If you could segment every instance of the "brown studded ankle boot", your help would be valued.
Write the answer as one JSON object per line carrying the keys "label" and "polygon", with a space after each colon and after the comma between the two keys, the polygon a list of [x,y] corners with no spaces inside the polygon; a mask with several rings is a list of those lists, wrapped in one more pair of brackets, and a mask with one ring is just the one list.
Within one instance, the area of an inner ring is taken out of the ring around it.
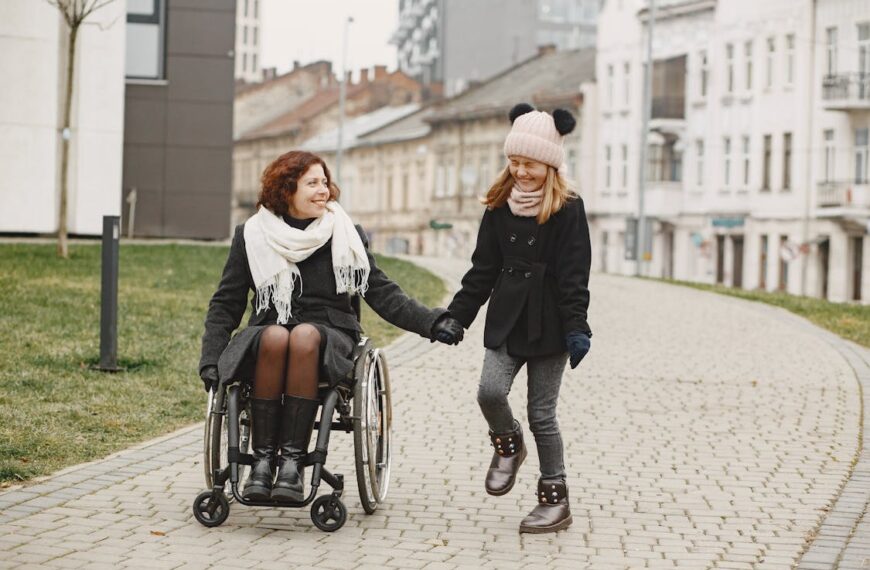
{"label": "brown studded ankle boot", "polygon": [[567,485],[560,479],[539,479],[537,497],[538,503],[531,512],[522,521],[519,528],[519,533],[549,533],[565,529],[571,525],[573,521],[569,506]]}
{"label": "brown studded ankle boot", "polygon": [[499,434],[489,433],[495,451],[486,477],[485,486],[488,495],[500,496],[509,492],[515,483],[517,473],[527,454],[527,450],[524,444],[521,426],[516,421],[514,431]]}

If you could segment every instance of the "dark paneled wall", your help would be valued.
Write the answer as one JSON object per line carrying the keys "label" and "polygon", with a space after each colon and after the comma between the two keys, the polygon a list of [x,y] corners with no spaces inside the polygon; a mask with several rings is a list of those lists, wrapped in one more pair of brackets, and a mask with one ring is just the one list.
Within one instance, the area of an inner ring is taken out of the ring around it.
{"label": "dark paneled wall", "polygon": [[[125,200],[132,186],[138,188],[134,230],[136,236],[222,239],[229,236],[230,224],[232,160],[233,62],[236,4],[235,0],[167,0],[166,39],[166,82],[150,84],[128,83],[126,91],[124,163],[123,183]],[[123,208],[126,227],[129,208],[125,201]]]}

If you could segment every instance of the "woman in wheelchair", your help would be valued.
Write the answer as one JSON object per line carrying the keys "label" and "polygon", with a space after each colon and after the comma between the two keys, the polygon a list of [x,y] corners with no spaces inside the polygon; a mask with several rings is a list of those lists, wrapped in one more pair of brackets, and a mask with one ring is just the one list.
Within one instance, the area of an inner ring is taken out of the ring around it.
{"label": "woman in wheelchair", "polygon": [[[459,343],[463,329],[443,308],[431,309],[411,298],[377,266],[361,227],[355,226],[338,202],[339,192],[323,159],[309,152],[291,151],[279,157],[264,170],[256,213],[236,229],[220,283],[208,306],[199,370],[206,389],[234,381],[253,381],[251,409],[253,463],[242,497],[253,501],[300,502],[304,500],[303,467],[318,406],[318,383],[324,378],[332,386],[353,373],[352,352],[362,330],[352,304],[352,296],[359,295],[384,319],[401,328],[441,342]],[[232,337],[244,314],[250,292],[252,311],[246,327]]]}

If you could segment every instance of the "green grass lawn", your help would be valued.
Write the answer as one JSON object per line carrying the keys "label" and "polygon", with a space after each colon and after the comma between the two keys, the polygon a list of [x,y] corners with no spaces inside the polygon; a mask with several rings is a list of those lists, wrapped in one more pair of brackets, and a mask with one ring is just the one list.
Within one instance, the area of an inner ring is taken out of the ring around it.
{"label": "green grass lawn", "polygon": [[[42,475],[73,464],[88,461],[203,419],[205,397],[197,372],[203,322],[208,302],[219,280],[228,249],[224,247],[179,245],[122,245],[120,252],[119,316],[119,364],[127,370],[112,375],[89,369],[99,361],[100,292],[100,249],[98,245],[72,245],[69,260],[55,258],[55,245],[1,244],[0,249],[0,418],[0,487]],[[447,291],[442,281],[432,274],[400,259],[378,257],[378,264],[408,292],[429,306],[439,305]],[[383,346],[403,332],[380,320],[364,303],[363,326],[377,344]]]}
{"label": "green grass lawn", "polygon": [[870,348],[870,306],[847,303],[835,303],[821,299],[799,296],[778,292],[752,291],[718,285],[712,285],[672,280],[661,280],[666,282],[773,305],[783,308],[804,318],[842,337],[868,348]]}

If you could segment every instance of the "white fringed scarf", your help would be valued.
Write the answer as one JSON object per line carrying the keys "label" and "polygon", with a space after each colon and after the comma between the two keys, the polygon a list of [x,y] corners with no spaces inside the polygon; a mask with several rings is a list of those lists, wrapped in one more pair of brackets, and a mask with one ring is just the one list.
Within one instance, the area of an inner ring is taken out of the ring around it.
{"label": "white fringed scarf", "polygon": [[267,309],[270,299],[277,311],[279,324],[287,323],[291,315],[292,298],[297,281],[301,291],[302,282],[297,263],[303,261],[332,238],[331,251],[336,284],[336,293],[365,294],[367,287],[370,268],[365,247],[350,218],[337,202],[329,201],[324,214],[315,220],[304,230],[294,228],[263,206],[245,223],[244,234],[247,256],[257,295],[256,309],[258,313]]}

